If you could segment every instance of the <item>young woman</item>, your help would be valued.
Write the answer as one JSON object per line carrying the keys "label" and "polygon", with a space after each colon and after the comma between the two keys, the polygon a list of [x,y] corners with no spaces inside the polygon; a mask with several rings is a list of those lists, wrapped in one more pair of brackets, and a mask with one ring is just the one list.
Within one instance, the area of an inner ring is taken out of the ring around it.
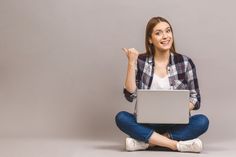
{"label": "young woman", "polygon": [[[145,40],[146,54],[141,54],[134,48],[123,48],[124,53],[125,52],[128,59],[128,66],[126,79],[125,83],[124,94],[127,100],[131,102],[136,98],[136,89],[176,89],[174,90],[183,89],[188,89],[190,92],[189,107],[189,111],[200,109],[200,94],[195,66],[193,62],[189,57],[180,54],[175,51],[173,32],[173,30],[169,22],[165,19],[161,17],[153,17],[148,23],[146,27],[146,35]],[[122,110],[115,116],[116,123],[120,130],[131,137],[126,138],[126,151],[144,150],[148,148],[148,147],[157,146],[165,147],[175,151],[188,152],[201,152],[203,148],[201,140],[197,138],[207,131],[209,123],[208,118],[202,114],[198,114],[190,117],[189,124],[141,124],[137,123],[135,115]]]}

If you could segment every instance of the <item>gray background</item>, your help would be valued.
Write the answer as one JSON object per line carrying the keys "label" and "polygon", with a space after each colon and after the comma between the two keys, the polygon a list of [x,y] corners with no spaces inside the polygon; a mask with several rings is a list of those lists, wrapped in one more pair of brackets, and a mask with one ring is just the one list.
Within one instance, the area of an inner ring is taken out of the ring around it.
{"label": "gray background", "polygon": [[121,0],[117,1],[105,0],[96,1],[88,0],[0,0],[0,137],[75,137],[89,139],[104,139],[111,140],[126,137],[115,127],[114,116],[119,110],[127,110],[132,112],[134,106],[126,101],[123,97],[122,90],[125,77],[127,60],[120,48],[125,47],[134,47],[140,51],[144,52],[144,33],[146,24],[152,16],[162,16],[168,19],[173,26],[177,51],[192,58],[196,64],[202,96],[202,108],[198,111],[209,116],[210,126],[208,133],[204,135],[205,139],[214,141],[235,138],[235,102],[236,74],[234,73],[236,65],[235,43],[236,39],[236,21],[235,2],[231,0],[226,1],[204,0],[170,0],[166,1],[154,0],[145,0],[141,1],[131,0]]}

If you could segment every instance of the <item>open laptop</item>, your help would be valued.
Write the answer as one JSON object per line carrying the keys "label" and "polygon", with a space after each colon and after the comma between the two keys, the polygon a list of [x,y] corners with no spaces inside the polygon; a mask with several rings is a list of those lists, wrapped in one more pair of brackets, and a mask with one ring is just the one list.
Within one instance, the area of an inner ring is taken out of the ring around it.
{"label": "open laptop", "polygon": [[137,90],[137,102],[136,107],[137,121],[139,123],[149,123],[168,124],[187,124],[189,121],[189,90]]}

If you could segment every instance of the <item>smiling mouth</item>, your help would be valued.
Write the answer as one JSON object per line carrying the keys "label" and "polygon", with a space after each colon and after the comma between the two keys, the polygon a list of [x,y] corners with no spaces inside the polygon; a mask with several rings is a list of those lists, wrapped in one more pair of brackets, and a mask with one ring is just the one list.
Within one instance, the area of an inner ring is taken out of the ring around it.
{"label": "smiling mouth", "polygon": [[170,42],[170,40],[166,40],[168,41],[164,41],[160,42],[161,44],[165,46],[169,44]]}

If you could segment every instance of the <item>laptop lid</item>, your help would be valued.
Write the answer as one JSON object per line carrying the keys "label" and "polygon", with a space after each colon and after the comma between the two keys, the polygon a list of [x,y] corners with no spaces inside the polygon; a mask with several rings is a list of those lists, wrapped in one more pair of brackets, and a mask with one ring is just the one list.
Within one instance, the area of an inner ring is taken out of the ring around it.
{"label": "laptop lid", "polygon": [[149,123],[170,124],[187,124],[189,121],[189,90],[137,90],[137,104],[136,108],[137,116],[137,122],[140,123]]}

